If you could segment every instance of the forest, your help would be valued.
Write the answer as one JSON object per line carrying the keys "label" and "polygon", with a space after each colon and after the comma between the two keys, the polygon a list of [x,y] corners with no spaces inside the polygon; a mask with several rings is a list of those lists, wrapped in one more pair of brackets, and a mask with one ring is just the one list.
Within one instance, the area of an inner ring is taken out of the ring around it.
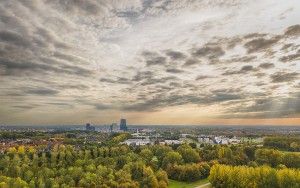
{"label": "forest", "polygon": [[[299,187],[300,183],[300,152],[290,152],[290,147],[280,147],[281,150],[275,149],[276,144],[272,144],[268,139],[268,144],[261,146],[251,144],[227,145],[206,145],[199,147],[194,143],[168,146],[159,144],[142,146],[129,146],[120,144],[121,141],[127,138],[126,134],[120,134],[112,137],[104,143],[97,145],[74,145],[65,143],[61,144],[57,144],[50,147],[36,146],[28,146],[20,145],[8,148],[0,154],[0,188],[20,188],[27,187],[34,188],[69,187],[134,188],[167,188],[169,184],[169,179],[186,182],[191,182],[209,177],[210,183],[215,187]],[[278,142],[276,137],[274,143]]]}

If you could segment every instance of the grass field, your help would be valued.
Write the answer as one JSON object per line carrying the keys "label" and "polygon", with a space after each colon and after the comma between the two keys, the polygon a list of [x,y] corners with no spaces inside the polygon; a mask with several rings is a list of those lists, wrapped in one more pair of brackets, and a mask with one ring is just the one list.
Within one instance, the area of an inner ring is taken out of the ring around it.
{"label": "grass field", "polygon": [[169,188],[194,188],[201,185],[205,184],[209,182],[208,179],[204,179],[202,180],[201,180],[189,183],[185,182],[182,182],[173,180],[169,180]]}

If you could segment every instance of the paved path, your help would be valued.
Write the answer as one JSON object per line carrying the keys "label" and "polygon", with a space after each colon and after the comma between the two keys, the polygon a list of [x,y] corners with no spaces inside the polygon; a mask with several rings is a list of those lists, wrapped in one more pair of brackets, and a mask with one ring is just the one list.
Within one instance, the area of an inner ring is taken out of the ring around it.
{"label": "paved path", "polygon": [[210,185],[210,183],[208,183],[201,185],[194,188],[204,188]]}

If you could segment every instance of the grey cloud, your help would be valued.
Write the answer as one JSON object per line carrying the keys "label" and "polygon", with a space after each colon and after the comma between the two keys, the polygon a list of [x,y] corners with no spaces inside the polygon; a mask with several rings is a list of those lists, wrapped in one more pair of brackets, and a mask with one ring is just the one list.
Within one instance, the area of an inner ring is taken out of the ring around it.
{"label": "grey cloud", "polygon": [[60,59],[74,63],[82,62],[87,63],[86,61],[81,58],[78,57],[73,55],[63,53],[59,52],[54,52],[53,56],[59,59]]}
{"label": "grey cloud", "polygon": [[240,71],[243,72],[253,71],[254,69],[255,68],[251,65],[246,65],[242,67]]}
{"label": "grey cloud", "polygon": [[158,95],[153,98],[145,101],[134,103],[136,104],[131,104],[125,105],[121,108],[124,110],[133,111],[155,111],[160,107],[164,107],[177,105],[181,105],[189,102],[187,101],[190,100],[195,100],[195,96],[183,96],[179,95],[165,96]]}
{"label": "grey cloud", "polygon": [[167,71],[165,72],[172,73],[176,73],[174,74],[178,73],[181,73],[185,71],[175,68],[170,68],[165,70]]}
{"label": "grey cloud", "polygon": [[[48,64],[55,65],[59,67],[59,70],[53,70],[54,72],[61,73],[74,74],[80,76],[89,76],[93,75],[93,71],[87,69],[79,66],[67,64],[60,61],[58,61],[52,58],[43,57],[39,58],[46,63]],[[53,66],[54,69],[58,69],[57,68]]]}
{"label": "grey cloud", "polygon": [[36,32],[35,33],[40,37],[41,37],[42,40],[47,41],[48,44],[53,44],[55,47],[65,49],[70,49],[71,47],[67,44],[66,43],[59,40],[58,40],[57,36],[56,36],[48,30],[44,28],[37,28]]}
{"label": "grey cloud", "polygon": [[119,82],[117,83],[124,84],[130,84],[131,83],[130,79],[122,77],[118,77],[117,81]]}
{"label": "grey cloud", "polygon": [[100,82],[104,82],[114,84],[131,84],[131,80],[127,78],[121,77],[119,77],[115,79],[107,78],[102,78],[101,77]]}
{"label": "grey cloud", "polygon": [[105,110],[112,109],[114,108],[110,105],[105,104],[101,104],[97,103],[98,104],[94,104],[95,108],[98,110]]}
{"label": "grey cloud", "polygon": [[51,96],[55,95],[59,93],[59,91],[53,89],[45,88],[38,88],[34,89],[27,89],[24,91],[26,94],[35,95],[47,96]]}
{"label": "grey cloud", "polygon": [[228,50],[232,49],[242,42],[243,40],[240,36],[226,37],[222,37],[214,36],[207,44],[206,42],[206,46],[224,46],[224,49]]}
{"label": "grey cloud", "polygon": [[288,27],[285,32],[284,34],[288,36],[299,36],[300,34],[300,25],[295,25]]}
{"label": "grey cloud", "polygon": [[282,72],[279,72],[275,73],[270,76],[273,83],[284,82],[295,81],[293,80],[299,79],[299,73],[294,72],[290,73]]}
{"label": "grey cloud", "polygon": [[299,115],[300,111],[300,95],[296,93],[287,98],[281,97],[283,98],[263,98],[255,99],[253,104],[250,105],[242,104],[235,106],[234,106],[228,110],[228,115],[223,116],[223,117],[227,116],[227,118],[233,118],[231,117],[240,118],[273,118],[292,117],[296,115]]}
{"label": "grey cloud", "polygon": [[64,64],[57,66],[45,64],[29,62],[19,62],[11,61],[4,59],[0,59],[1,64],[0,66],[0,70],[1,68],[3,73],[4,71],[4,75],[17,76],[21,76],[25,74],[33,75],[45,73],[52,73],[50,72],[63,74],[64,73],[71,74],[75,74],[79,76],[91,75],[93,73],[90,71],[76,66],[68,65],[64,65]]}
{"label": "grey cloud", "polygon": [[222,74],[223,75],[228,75],[241,74],[249,72],[253,72],[258,70],[251,65],[246,65],[244,66],[238,71],[227,71]]}
{"label": "grey cloud", "polygon": [[45,64],[40,64],[29,62],[17,62],[9,61],[5,59],[0,59],[2,69],[3,68],[4,68],[3,72],[4,70],[5,75],[15,75],[13,74],[19,75],[23,73],[28,73],[32,74],[41,71],[48,71],[61,72],[62,70],[58,68],[53,67]]}
{"label": "grey cloud", "polygon": [[14,105],[11,107],[25,110],[28,110],[38,107],[38,105]]}
{"label": "grey cloud", "polygon": [[269,69],[275,67],[273,63],[262,63],[258,66],[261,68],[265,69]]}
{"label": "grey cloud", "polygon": [[225,51],[219,46],[214,46],[206,45],[202,47],[197,49],[193,49],[192,55],[196,57],[206,57],[210,59],[215,59],[220,57],[224,55],[225,53]]}
{"label": "grey cloud", "polygon": [[147,66],[158,65],[164,65],[166,62],[166,58],[162,56],[157,56],[159,57],[154,57],[150,59],[146,60],[146,62]]}
{"label": "grey cloud", "polygon": [[85,90],[89,89],[89,86],[81,84],[71,85],[73,84],[61,84],[57,86],[55,86],[61,89],[72,89],[81,90]]}
{"label": "grey cloud", "polygon": [[271,39],[267,39],[263,38],[254,39],[246,43],[244,46],[247,50],[248,53],[260,52],[261,51],[268,49],[277,43],[281,38],[279,37],[272,37]]}
{"label": "grey cloud", "polygon": [[280,59],[279,60],[283,62],[288,62],[295,61],[300,59],[300,49],[297,53],[284,56],[280,57]]}
{"label": "grey cloud", "polygon": [[286,50],[294,46],[294,44],[292,43],[287,43],[289,44],[284,44],[281,49],[282,50]]}
{"label": "grey cloud", "polygon": [[237,100],[242,98],[239,94],[235,94],[223,93],[216,93],[211,100],[213,102],[221,102],[226,101]]}
{"label": "grey cloud", "polygon": [[150,79],[154,76],[153,72],[149,71],[139,71],[139,73],[138,71],[134,77],[133,77],[132,81],[140,81],[146,79]]}
{"label": "grey cloud", "polygon": [[249,62],[256,59],[258,57],[254,56],[244,56],[240,57],[235,57],[230,59],[229,62]]}
{"label": "grey cloud", "polygon": [[177,78],[175,77],[169,76],[171,77],[159,77],[153,78],[155,77],[151,78],[148,78],[140,82],[140,85],[144,86],[157,84],[160,83],[164,83],[170,80],[174,80]]}
{"label": "grey cloud", "polygon": [[200,75],[198,76],[197,76],[195,80],[202,80],[210,78],[213,78],[210,76]]}
{"label": "grey cloud", "polygon": [[169,86],[174,87],[181,87],[183,85],[181,83],[175,82],[171,82],[170,81]]}
{"label": "grey cloud", "polygon": [[190,59],[186,60],[186,61],[183,66],[185,66],[185,67],[194,65],[199,63],[202,61],[195,59]]}
{"label": "grey cloud", "polygon": [[267,36],[267,34],[263,33],[250,33],[252,34],[248,34],[244,36],[244,39],[261,38]]}
{"label": "grey cloud", "polygon": [[[239,100],[243,97],[239,94],[223,92],[219,91],[220,92],[214,92],[208,95],[198,96],[200,95],[190,94],[185,94],[179,95],[181,94],[171,93],[166,95],[162,94],[155,95],[153,98],[131,104],[124,105],[122,108],[123,110],[134,111],[155,111],[159,108],[162,107],[175,106],[188,104],[205,105],[209,105],[217,103],[221,103],[231,101]],[[179,83],[175,83],[176,86]]]}
{"label": "grey cloud", "polygon": [[145,60],[147,66],[158,65],[163,65],[163,67],[166,63],[166,57],[162,56],[156,52],[147,51],[143,51],[141,54],[142,56]]}
{"label": "grey cloud", "polygon": [[113,83],[113,84],[117,82],[117,81],[112,79],[106,78],[101,78],[100,81],[101,82]]}
{"label": "grey cloud", "polygon": [[161,79],[157,79],[151,78],[152,79],[148,79],[141,82],[140,85],[144,86],[158,84],[156,83],[160,83]]}
{"label": "grey cloud", "polygon": [[183,53],[178,51],[168,50],[166,53],[167,57],[168,56],[173,60],[181,60],[186,58],[186,55]]}
{"label": "grey cloud", "polygon": [[4,30],[0,31],[0,40],[6,42],[11,43],[15,45],[18,45],[24,47],[29,47],[31,46],[31,42],[23,37],[17,33],[10,31],[2,31]]}
{"label": "grey cloud", "polygon": [[80,12],[85,14],[88,15],[92,15],[103,14],[103,10],[104,11],[100,3],[99,5],[97,1],[87,0],[53,0],[46,2],[51,4],[53,4],[52,5],[72,13]]}

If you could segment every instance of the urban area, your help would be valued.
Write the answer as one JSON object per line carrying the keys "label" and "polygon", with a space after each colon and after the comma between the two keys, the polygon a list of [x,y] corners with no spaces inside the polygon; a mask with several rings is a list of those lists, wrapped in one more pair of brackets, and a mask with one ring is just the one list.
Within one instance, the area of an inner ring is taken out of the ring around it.
{"label": "urban area", "polygon": [[94,125],[90,123],[76,126],[0,126],[0,187],[115,187],[119,188],[140,187],[174,188],[203,187],[240,187],[300,187],[300,127],[252,126],[162,126],[157,125],[150,126],[128,125],[126,119],[120,119],[120,122],[109,125]]}

